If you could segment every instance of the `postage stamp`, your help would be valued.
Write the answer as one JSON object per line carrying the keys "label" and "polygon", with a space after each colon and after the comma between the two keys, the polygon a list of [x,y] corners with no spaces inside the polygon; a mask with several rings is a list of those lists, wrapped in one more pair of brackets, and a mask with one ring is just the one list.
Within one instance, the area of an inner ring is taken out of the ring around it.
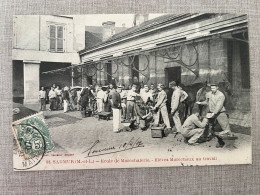
{"label": "postage stamp", "polygon": [[[16,144],[17,147],[14,150],[17,157],[21,160],[26,162],[21,163],[13,163],[19,165],[23,165],[22,167],[14,166],[14,169],[28,169],[32,168],[38,164],[43,157],[45,153],[52,151],[54,149],[54,145],[51,138],[48,128],[44,121],[43,113],[38,113],[19,120],[12,123],[12,128]],[[26,161],[28,161],[28,165],[27,165]]]}
{"label": "postage stamp", "polygon": [[13,46],[12,50],[13,74],[13,119],[12,128],[14,136],[14,170],[55,170],[150,167],[252,164],[251,109],[250,97],[251,93],[250,72],[248,17],[244,14],[226,13],[186,13],[184,14],[112,14],[90,15],[18,15],[13,17]]}

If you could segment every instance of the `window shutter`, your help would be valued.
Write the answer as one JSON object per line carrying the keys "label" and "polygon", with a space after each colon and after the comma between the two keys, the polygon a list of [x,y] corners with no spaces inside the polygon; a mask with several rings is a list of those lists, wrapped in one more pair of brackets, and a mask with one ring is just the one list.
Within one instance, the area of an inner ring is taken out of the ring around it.
{"label": "window shutter", "polygon": [[56,26],[54,25],[50,25],[50,51],[55,51],[56,49]]}
{"label": "window shutter", "polygon": [[57,51],[59,52],[63,52],[63,26],[57,26]]}

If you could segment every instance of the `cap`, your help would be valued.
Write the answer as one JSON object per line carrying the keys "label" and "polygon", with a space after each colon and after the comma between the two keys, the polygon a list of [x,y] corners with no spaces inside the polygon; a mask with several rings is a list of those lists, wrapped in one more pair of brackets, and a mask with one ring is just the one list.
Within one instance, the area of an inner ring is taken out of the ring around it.
{"label": "cap", "polygon": [[164,84],[159,83],[158,86],[159,87],[164,88]]}
{"label": "cap", "polygon": [[215,83],[211,83],[210,86],[217,86],[219,85]]}

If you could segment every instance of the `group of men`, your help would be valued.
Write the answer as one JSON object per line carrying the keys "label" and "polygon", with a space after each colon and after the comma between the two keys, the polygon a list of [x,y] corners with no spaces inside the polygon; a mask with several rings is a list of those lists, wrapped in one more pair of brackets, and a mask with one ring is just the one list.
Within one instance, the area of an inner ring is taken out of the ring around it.
{"label": "group of men", "polygon": [[[187,98],[187,94],[181,87],[177,86],[176,82],[173,81],[169,83],[168,95],[165,91],[165,86],[162,84],[158,84],[157,89],[153,89],[153,93],[150,92],[148,86],[146,85],[141,89],[139,95],[136,91],[136,85],[132,85],[131,90],[123,91],[123,86],[118,86],[111,94],[111,100],[113,112],[113,132],[120,132],[121,113],[125,113],[124,109],[126,109],[126,118],[129,119],[139,118],[139,122],[143,120],[145,125],[150,115],[149,111],[141,113],[140,110],[144,110],[148,108],[140,105],[144,104],[153,111],[154,123],[155,127],[159,125],[161,116],[163,122],[166,126],[166,132],[173,132],[182,134],[189,144],[192,145],[198,144],[198,141],[206,131],[206,127],[211,123],[211,131],[210,129],[207,136],[211,136],[212,130],[216,124],[218,122],[222,130],[220,133],[212,132],[221,135],[230,135],[231,133],[228,116],[224,106],[225,96],[222,92],[218,90],[218,86],[215,84],[211,84],[211,91],[206,94],[206,100],[202,102],[195,102],[199,105],[204,105],[205,107],[204,112],[192,114],[182,123],[179,116],[179,109],[182,102]],[[175,129],[172,128],[170,122],[169,117],[173,118]],[[167,102],[170,101],[170,109],[167,109]],[[172,98],[169,101],[169,90]],[[140,102],[137,97],[140,97],[142,104]]]}
{"label": "group of men", "polygon": [[[88,108],[92,99],[95,99],[96,111],[98,112],[113,112],[113,131],[117,133],[122,130],[121,120],[134,121],[135,120],[141,130],[146,130],[152,121],[154,126],[159,126],[162,122],[166,127],[166,134],[172,132],[182,134],[189,144],[192,145],[197,144],[198,140],[205,134],[206,128],[210,126],[212,128],[208,132],[208,136],[212,136],[212,131],[217,121],[222,129],[219,135],[231,134],[228,117],[224,106],[225,96],[218,88],[217,84],[211,84],[211,91],[206,94],[206,100],[202,102],[196,102],[197,104],[206,108],[204,112],[195,113],[190,115],[185,121],[180,119],[179,112],[182,105],[189,95],[182,89],[182,84],[177,85],[175,81],[171,81],[167,90],[163,84],[158,84],[156,89],[152,83],[150,86],[133,84],[130,89],[126,89],[124,85],[115,86],[111,84],[102,87],[98,86],[94,89],[87,87],[80,91],[78,91],[78,104],[83,112]],[[50,110],[62,108],[62,103],[63,101],[64,112],[67,112],[70,99],[69,88],[65,86],[63,90],[54,84],[51,88],[48,94],[50,105]],[[39,98],[41,105],[41,110],[45,110],[46,106],[46,100],[47,94],[43,87],[42,87],[39,94]],[[171,116],[173,120],[175,128],[174,129],[170,122]]]}
{"label": "group of men", "polygon": [[[178,113],[179,104],[187,98],[187,93],[177,86],[176,82],[172,81],[168,86],[173,90],[171,100],[168,101],[167,94],[165,91],[165,86],[162,84],[158,84],[157,89],[154,88],[152,84],[151,89],[149,89],[148,85],[145,85],[141,88],[139,93],[137,93],[137,85],[133,84],[130,90],[124,91],[122,86],[118,86],[117,95],[113,101],[113,94],[112,97],[112,102],[119,102],[118,98],[120,98],[120,106],[116,109],[122,109],[123,116],[126,112],[126,114],[123,118],[130,120],[135,120],[136,118],[138,122],[144,122],[144,126],[142,125],[141,129],[145,129],[147,127],[146,118],[150,119],[151,111],[153,111],[154,123],[155,126],[158,126],[160,122],[160,116],[161,116],[164,124],[166,125],[167,131],[171,131],[171,127],[169,118],[169,114],[173,115],[173,120],[175,124],[176,132],[181,133],[181,121],[179,117],[179,111]],[[168,113],[167,102],[171,101],[171,113]],[[113,110],[113,116],[118,124],[119,118],[114,117],[114,112],[118,112],[118,110]],[[117,129],[118,125],[115,124],[114,131],[119,133],[120,129]],[[117,106],[112,105],[116,108]]]}
{"label": "group of men", "polygon": [[50,111],[59,110],[63,108],[64,108],[64,112],[67,112],[68,110],[69,101],[70,99],[68,90],[70,89],[67,87],[63,87],[65,88],[61,89],[60,86],[55,86],[57,85],[53,84],[48,92],[45,90],[43,86],[41,88],[39,92],[40,111],[42,111],[46,110],[46,102],[49,101],[50,105],[49,109]]}

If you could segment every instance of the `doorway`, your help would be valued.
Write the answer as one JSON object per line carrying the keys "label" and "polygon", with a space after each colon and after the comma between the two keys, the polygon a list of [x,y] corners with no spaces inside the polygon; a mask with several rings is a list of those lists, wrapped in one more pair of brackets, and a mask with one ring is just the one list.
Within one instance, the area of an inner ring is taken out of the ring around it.
{"label": "doorway", "polygon": [[112,65],[110,60],[107,64],[106,62],[107,72],[106,70],[107,74],[107,83],[106,84],[112,83]]}
{"label": "doorway", "polygon": [[175,67],[165,68],[165,83],[168,88],[170,82],[173,81],[175,81],[178,86],[181,82],[181,67],[179,66],[177,67]]}

